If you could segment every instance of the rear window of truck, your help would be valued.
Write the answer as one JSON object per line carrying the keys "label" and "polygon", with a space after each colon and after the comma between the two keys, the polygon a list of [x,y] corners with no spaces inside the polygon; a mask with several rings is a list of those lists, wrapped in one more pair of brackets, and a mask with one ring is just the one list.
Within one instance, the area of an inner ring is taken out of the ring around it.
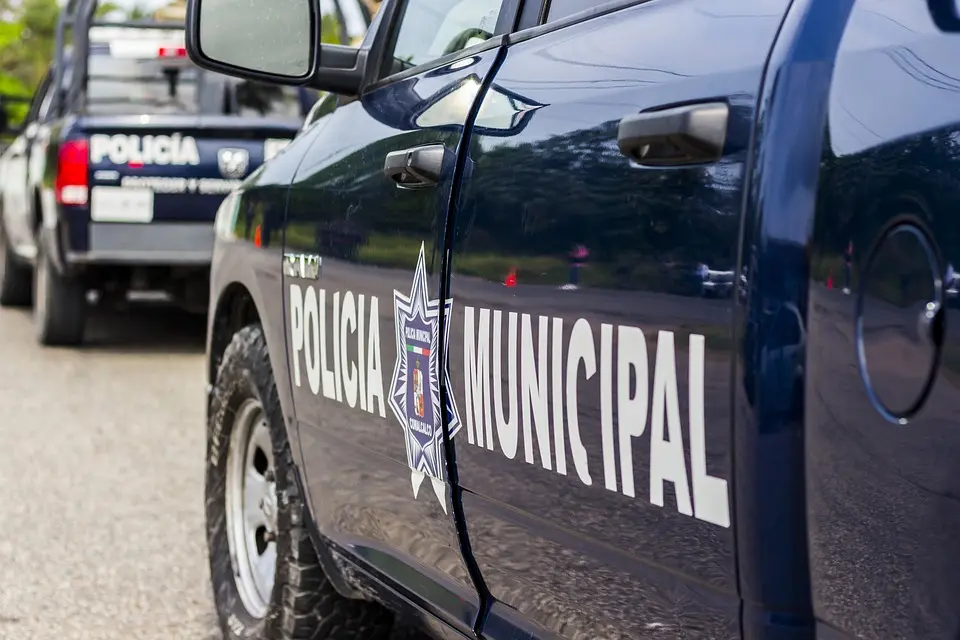
{"label": "rear window of truck", "polygon": [[91,115],[180,114],[206,114],[299,119],[309,107],[308,98],[300,89],[250,82],[200,70],[189,61],[181,39],[156,40],[142,37],[136,41],[118,39],[96,42],[92,32],[83,111]]}

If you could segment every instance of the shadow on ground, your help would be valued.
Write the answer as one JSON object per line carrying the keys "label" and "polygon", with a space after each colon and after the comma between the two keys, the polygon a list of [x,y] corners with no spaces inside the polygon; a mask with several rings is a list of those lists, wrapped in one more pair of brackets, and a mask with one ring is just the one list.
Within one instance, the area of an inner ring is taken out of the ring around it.
{"label": "shadow on ground", "polygon": [[[109,352],[139,354],[152,353],[202,354],[205,349],[206,315],[188,313],[172,305],[154,302],[134,302],[123,308],[105,308],[93,305],[89,309],[84,341],[79,350],[95,352]],[[6,308],[2,312],[8,314],[21,314],[27,322],[32,322],[31,310]]]}
{"label": "shadow on ground", "polygon": [[81,349],[85,351],[129,353],[163,353],[202,354],[205,348],[206,316],[186,312],[167,303],[132,303],[124,309],[91,307],[84,342]]}

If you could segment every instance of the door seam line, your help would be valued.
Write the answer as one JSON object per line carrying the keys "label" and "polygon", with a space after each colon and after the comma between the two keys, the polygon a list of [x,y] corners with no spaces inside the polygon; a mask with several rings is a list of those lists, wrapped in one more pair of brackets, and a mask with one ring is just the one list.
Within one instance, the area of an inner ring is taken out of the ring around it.
{"label": "door seam line", "polygon": [[[452,274],[451,264],[453,255],[452,248],[460,202],[462,182],[468,162],[472,162],[469,156],[470,144],[476,119],[484,99],[506,56],[507,46],[501,45],[486,76],[468,113],[456,152],[456,160],[447,208],[441,264],[440,300],[450,299]],[[451,487],[451,499],[455,526],[461,555],[470,577],[480,597],[479,609],[473,627],[474,634],[479,637],[492,605],[493,598],[485,582],[473,552],[465,517],[462,499],[463,490],[460,485],[454,445],[446,427],[449,423],[449,395],[452,391],[445,382],[446,376],[441,376],[440,392],[441,402],[445,414],[444,427],[442,432],[447,471]],[[445,369],[449,366],[449,359],[444,346],[448,344],[449,340],[440,340],[441,350],[441,361]],[[440,304],[440,327],[446,327],[446,305]]]}

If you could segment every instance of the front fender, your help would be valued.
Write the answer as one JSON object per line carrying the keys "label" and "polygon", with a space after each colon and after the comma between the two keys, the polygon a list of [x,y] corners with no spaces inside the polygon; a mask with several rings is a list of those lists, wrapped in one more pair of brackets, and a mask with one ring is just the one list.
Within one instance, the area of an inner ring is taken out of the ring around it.
{"label": "front fender", "polygon": [[208,407],[219,359],[225,346],[222,337],[226,331],[226,344],[232,333],[255,320],[262,325],[291,447],[297,464],[302,463],[299,436],[295,419],[286,345],[282,268],[283,264],[283,234],[289,188],[298,167],[320,128],[315,128],[300,135],[276,157],[254,171],[237,190],[226,197],[217,214],[215,224],[216,237],[211,264],[210,303],[207,337],[207,377]]}

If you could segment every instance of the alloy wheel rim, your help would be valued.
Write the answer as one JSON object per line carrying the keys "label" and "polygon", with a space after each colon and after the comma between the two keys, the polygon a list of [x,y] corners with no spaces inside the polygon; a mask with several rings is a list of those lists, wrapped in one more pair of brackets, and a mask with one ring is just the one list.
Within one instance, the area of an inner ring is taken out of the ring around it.
{"label": "alloy wheel rim", "polygon": [[225,488],[227,533],[234,576],[239,595],[247,611],[256,618],[265,618],[270,602],[276,573],[277,501],[274,458],[269,429],[261,404],[254,400],[246,400],[236,413],[228,450],[226,484]]}

